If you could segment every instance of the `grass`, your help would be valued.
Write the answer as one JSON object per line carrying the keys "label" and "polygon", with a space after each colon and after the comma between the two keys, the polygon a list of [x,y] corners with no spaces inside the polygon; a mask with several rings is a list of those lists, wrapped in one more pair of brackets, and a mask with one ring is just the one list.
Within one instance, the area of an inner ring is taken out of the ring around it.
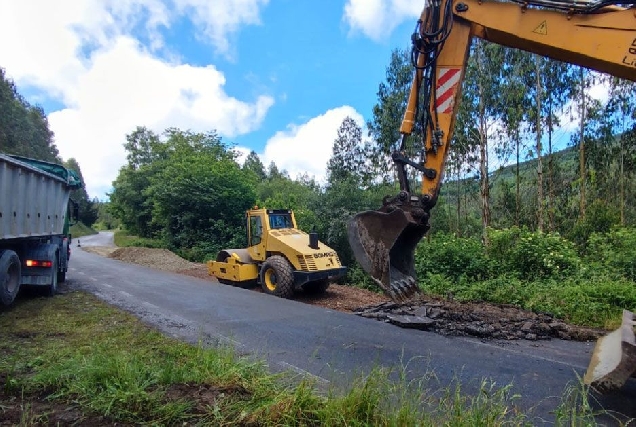
{"label": "grass", "polygon": [[136,247],[159,248],[166,248],[165,244],[162,240],[158,239],[144,238],[133,236],[128,235],[125,230],[118,230],[114,232],[114,242],[116,246],[121,247]]}
{"label": "grass", "polygon": [[[21,425],[44,423],[69,424],[68,416],[86,423],[118,423],[170,425],[347,426],[478,426],[529,425],[529,416],[520,413],[515,404],[519,396],[513,395],[509,385],[502,387],[483,379],[474,395],[464,394],[460,382],[444,386],[437,384],[432,372],[426,378],[407,380],[408,363],[393,371],[379,368],[365,376],[358,376],[347,390],[318,391],[311,382],[291,380],[284,374],[270,374],[262,362],[239,356],[230,348],[205,348],[191,345],[166,337],[144,325],[133,316],[104,304],[90,294],[73,292],[50,299],[22,299],[11,310],[0,313],[0,416]],[[562,420],[589,418],[590,409],[575,402],[563,406]]]}
{"label": "grass", "polygon": [[92,229],[92,228],[87,226],[81,222],[77,222],[70,227],[70,232],[73,238],[82,237],[88,235],[98,234],[96,233],[98,232]]}

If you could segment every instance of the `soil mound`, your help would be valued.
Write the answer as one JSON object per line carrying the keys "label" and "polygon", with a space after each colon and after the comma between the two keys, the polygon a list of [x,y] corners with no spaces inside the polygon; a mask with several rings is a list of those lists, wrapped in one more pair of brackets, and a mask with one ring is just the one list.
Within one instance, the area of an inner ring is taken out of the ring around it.
{"label": "soil mound", "polygon": [[165,271],[175,272],[181,270],[186,270],[196,268],[200,265],[186,260],[166,249],[158,249],[134,247],[126,247],[122,248],[118,248],[108,255],[111,258],[126,262],[145,266]]}

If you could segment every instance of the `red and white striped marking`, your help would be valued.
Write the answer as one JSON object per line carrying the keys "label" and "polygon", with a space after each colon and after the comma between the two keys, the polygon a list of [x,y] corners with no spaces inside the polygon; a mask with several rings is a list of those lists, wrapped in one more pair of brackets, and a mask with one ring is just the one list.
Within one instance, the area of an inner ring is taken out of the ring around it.
{"label": "red and white striped marking", "polygon": [[461,68],[440,68],[437,80],[435,105],[437,112],[447,114],[451,113],[453,109],[456,90],[458,84],[460,80],[461,72],[460,74]]}

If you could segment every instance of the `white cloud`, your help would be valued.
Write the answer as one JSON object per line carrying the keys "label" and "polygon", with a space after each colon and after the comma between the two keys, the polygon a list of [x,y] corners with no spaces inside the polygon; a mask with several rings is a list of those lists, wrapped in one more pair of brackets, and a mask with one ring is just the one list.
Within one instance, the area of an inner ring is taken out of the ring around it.
{"label": "white cloud", "polygon": [[[215,129],[223,136],[231,137],[249,132],[257,128],[274,102],[272,97],[263,95],[249,101],[243,101],[230,96],[224,91],[225,77],[214,65],[194,66],[160,58],[153,51],[164,45],[159,28],[169,26],[176,17],[175,12],[183,14],[201,28],[219,51],[227,50],[227,37],[243,24],[258,23],[259,6],[266,4],[268,0],[234,0],[207,2],[191,0],[169,0],[175,4],[157,0],[62,0],[54,2],[24,1],[0,3],[0,38],[12,43],[0,43],[0,64],[19,85],[30,85],[44,91],[50,98],[62,103],[64,108],[49,115],[49,122],[62,158],[77,158],[85,178],[89,195],[103,198],[125,159],[123,147],[124,137],[138,125],[144,125],[156,131],[172,126],[199,131]],[[150,41],[150,46],[143,46],[136,36],[143,37]],[[213,3],[218,14],[214,14],[209,3]]]}
{"label": "white cloud", "polygon": [[280,170],[286,170],[292,178],[305,173],[314,177],[319,181],[324,181],[326,177],[326,166],[331,156],[333,144],[337,136],[337,132],[344,119],[348,116],[355,120],[360,126],[364,126],[363,117],[353,108],[349,106],[342,106],[330,110],[319,116],[315,117],[300,125],[289,125],[287,130],[278,132],[267,141],[264,153],[259,156],[266,167],[273,161]]}
{"label": "white cloud", "polygon": [[228,35],[237,31],[240,26],[247,24],[259,24],[260,20],[259,16],[260,8],[268,4],[268,0],[174,0],[177,8],[182,14],[187,14],[194,23],[199,26],[203,33],[217,49],[220,53],[227,53],[229,49]]}
{"label": "white cloud", "polygon": [[403,22],[407,20],[418,19],[424,6],[424,0],[419,1],[407,0],[347,0],[344,10],[344,19],[349,25],[353,31],[360,31],[368,37],[376,41],[380,41],[388,37],[395,28]]}

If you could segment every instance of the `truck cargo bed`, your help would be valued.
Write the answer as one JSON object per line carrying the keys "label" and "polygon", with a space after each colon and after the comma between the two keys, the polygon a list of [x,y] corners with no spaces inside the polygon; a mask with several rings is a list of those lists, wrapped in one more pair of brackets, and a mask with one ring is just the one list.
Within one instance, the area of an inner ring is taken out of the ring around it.
{"label": "truck cargo bed", "polygon": [[63,233],[70,191],[82,185],[72,172],[58,165],[0,154],[0,240],[44,236]]}

